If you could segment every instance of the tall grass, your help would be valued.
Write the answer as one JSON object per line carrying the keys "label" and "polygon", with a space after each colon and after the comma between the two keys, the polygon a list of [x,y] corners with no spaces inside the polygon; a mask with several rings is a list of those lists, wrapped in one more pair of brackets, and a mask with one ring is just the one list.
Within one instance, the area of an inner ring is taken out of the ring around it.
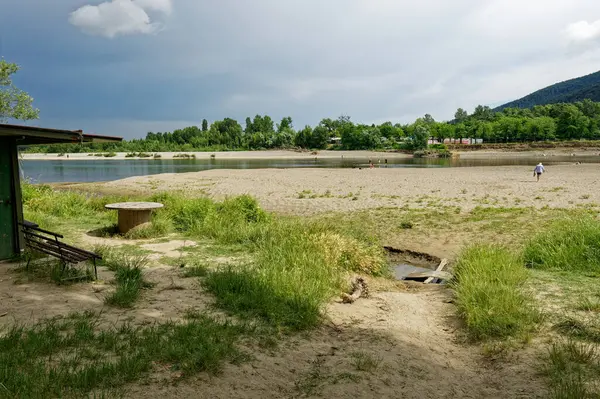
{"label": "tall grass", "polygon": [[600,222],[590,216],[580,216],[572,218],[560,220],[550,226],[550,228],[534,236],[527,244],[524,251],[524,258],[527,265],[533,268],[542,269],[549,269],[589,274],[595,276],[600,276]]}
{"label": "tall grass", "polygon": [[[252,263],[244,268],[220,270],[209,274],[205,281],[206,287],[215,294],[219,306],[237,314],[261,318],[273,325],[293,330],[302,330],[314,326],[319,322],[323,304],[333,295],[343,289],[346,274],[352,272],[382,276],[388,271],[383,251],[372,237],[364,232],[347,232],[335,227],[333,222],[309,222],[269,215],[261,209],[255,199],[245,195],[216,202],[206,198],[190,198],[180,194],[160,193],[147,198],[134,199],[161,202],[165,207],[154,213],[152,226],[133,232],[132,238],[144,238],[173,231],[196,238],[208,238],[220,244],[242,246],[255,255]],[[104,209],[106,199],[72,192],[57,192],[45,187],[27,186],[26,209],[33,211],[44,210],[54,216],[77,217],[77,212],[70,207],[76,207],[81,214],[94,215],[101,219],[107,213]],[[131,306],[143,286],[136,268],[112,265],[110,258],[106,263],[116,271],[117,291],[106,301],[117,306]],[[118,272],[122,270],[128,270],[122,275]]]}
{"label": "tall grass", "polygon": [[469,333],[472,338],[477,340],[489,338],[506,338],[519,335],[531,330],[539,317],[533,306],[531,297],[524,289],[524,284],[528,276],[528,271],[524,268],[520,257],[506,249],[502,247],[491,245],[477,245],[467,249],[461,254],[455,267],[455,280],[453,284],[456,294],[458,309],[466,324]]}

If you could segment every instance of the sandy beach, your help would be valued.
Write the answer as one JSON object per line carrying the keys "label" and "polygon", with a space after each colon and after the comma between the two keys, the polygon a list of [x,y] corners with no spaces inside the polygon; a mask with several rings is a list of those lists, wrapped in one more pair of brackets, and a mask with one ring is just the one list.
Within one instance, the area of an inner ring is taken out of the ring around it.
{"label": "sandy beach", "polygon": [[[217,152],[147,152],[152,155],[159,154],[161,159],[177,159],[177,155],[185,154],[194,155],[196,159],[209,159],[213,156],[217,159],[270,159],[274,160],[281,159],[313,159],[316,157],[323,159],[356,158],[371,158],[375,160],[389,158],[409,158],[413,155],[396,152],[358,151],[303,151],[272,150],[268,151],[239,151]],[[73,153],[61,155],[54,153],[43,154],[39,153],[30,154],[26,153],[22,154],[22,159],[29,160],[87,160],[91,161],[96,160],[110,160],[141,159],[139,158],[126,158],[127,152],[118,152],[114,157],[92,156],[95,154],[83,153]]]}
{"label": "sandy beach", "polygon": [[454,206],[467,211],[479,206],[524,207],[594,207],[600,205],[600,164],[582,164],[578,165],[560,165],[548,167],[539,184],[532,175],[532,167],[522,166],[450,168],[434,168],[312,169],[211,170],[199,172],[142,176],[98,184],[62,185],[66,187],[93,186],[95,190],[113,193],[130,193],[145,194],[162,191],[185,192],[191,195],[204,194],[217,198],[247,194],[256,197],[265,209],[285,214],[308,215],[330,212],[343,212],[384,207],[397,207]]}

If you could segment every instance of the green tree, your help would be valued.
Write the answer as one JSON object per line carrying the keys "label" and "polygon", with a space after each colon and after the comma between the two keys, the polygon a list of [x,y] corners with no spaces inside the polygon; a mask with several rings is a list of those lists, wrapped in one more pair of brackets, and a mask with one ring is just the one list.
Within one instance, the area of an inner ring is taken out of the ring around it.
{"label": "green tree", "polygon": [[2,59],[0,62],[0,122],[6,122],[10,119],[25,120],[37,119],[39,116],[39,110],[33,107],[33,98],[23,91],[14,86],[12,82],[11,76],[19,71],[20,68],[17,64],[9,63]]}
{"label": "green tree", "polygon": [[490,107],[486,106],[478,105],[475,109],[472,115],[472,117],[478,120],[482,121],[486,121],[488,122],[493,121],[494,117],[494,113],[493,111]]}
{"label": "green tree", "polygon": [[313,130],[310,126],[306,125],[304,129],[300,130],[295,137],[294,142],[294,143],[297,147],[304,148],[309,148],[312,141],[312,136]]}
{"label": "green tree", "polygon": [[318,125],[313,131],[310,142],[310,148],[317,149],[323,149],[327,147],[329,136],[330,138],[328,129],[323,126]]}
{"label": "green tree", "polygon": [[461,123],[467,120],[468,116],[468,112],[461,108],[458,108],[455,114],[455,120],[457,123]]}
{"label": "green tree", "polygon": [[409,145],[410,149],[415,151],[420,150],[425,150],[428,146],[428,141],[431,136],[429,129],[427,128],[426,124],[422,123],[416,123],[412,132],[412,133],[409,137]]}
{"label": "green tree", "polygon": [[208,121],[205,119],[203,119],[202,124],[202,132],[207,132],[208,130]]}
{"label": "green tree", "polygon": [[277,132],[280,133],[281,133],[289,129],[293,129],[293,125],[292,118],[290,117],[283,117],[281,123],[277,125]]}

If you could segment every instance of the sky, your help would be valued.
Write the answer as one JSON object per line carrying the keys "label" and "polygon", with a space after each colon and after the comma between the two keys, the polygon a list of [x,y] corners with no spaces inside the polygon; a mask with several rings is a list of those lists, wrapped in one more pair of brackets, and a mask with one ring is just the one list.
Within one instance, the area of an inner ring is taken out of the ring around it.
{"label": "sky", "polygon": [[551,84],[600,70],[600,2],[596,0],[353,0],[107,0],[0,0],[0,56],[22,68],[15,78],[15,84],[32,95],[41,114],[35,125],[135,138],[144,136],[149,131],[166,131],[230,117],[242,122],[249,116],[266,114],[277,120],[290,115],[296,128],[317,124],[322,118],[349,115],[354,122],[375,123],[387,121],[409,123],[429,112],[437,120],[450,120],[459,106],[471,111],[478,104],[496,106]]}

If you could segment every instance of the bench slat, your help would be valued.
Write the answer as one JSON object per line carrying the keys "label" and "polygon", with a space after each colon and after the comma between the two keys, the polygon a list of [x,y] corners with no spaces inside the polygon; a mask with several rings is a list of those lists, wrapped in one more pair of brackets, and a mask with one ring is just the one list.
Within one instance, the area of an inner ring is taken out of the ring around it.
{"label": "bench slat", "polygon": [[53,246],[37,241],[33,241],[26,244],[31,248],[38,251],[67,261],[70,263],[78,263],[91,258],[78,257],[74,256],[68,253],[61,253],[57,247]]}
{"label": "bench slat", "polygon": [[56,233],[36,227],[29,226],[22,223],[19,223],[24,229],[37,231],[40,232],[54,236],[60,238],[64,238],[64,236],[57,233]]}

